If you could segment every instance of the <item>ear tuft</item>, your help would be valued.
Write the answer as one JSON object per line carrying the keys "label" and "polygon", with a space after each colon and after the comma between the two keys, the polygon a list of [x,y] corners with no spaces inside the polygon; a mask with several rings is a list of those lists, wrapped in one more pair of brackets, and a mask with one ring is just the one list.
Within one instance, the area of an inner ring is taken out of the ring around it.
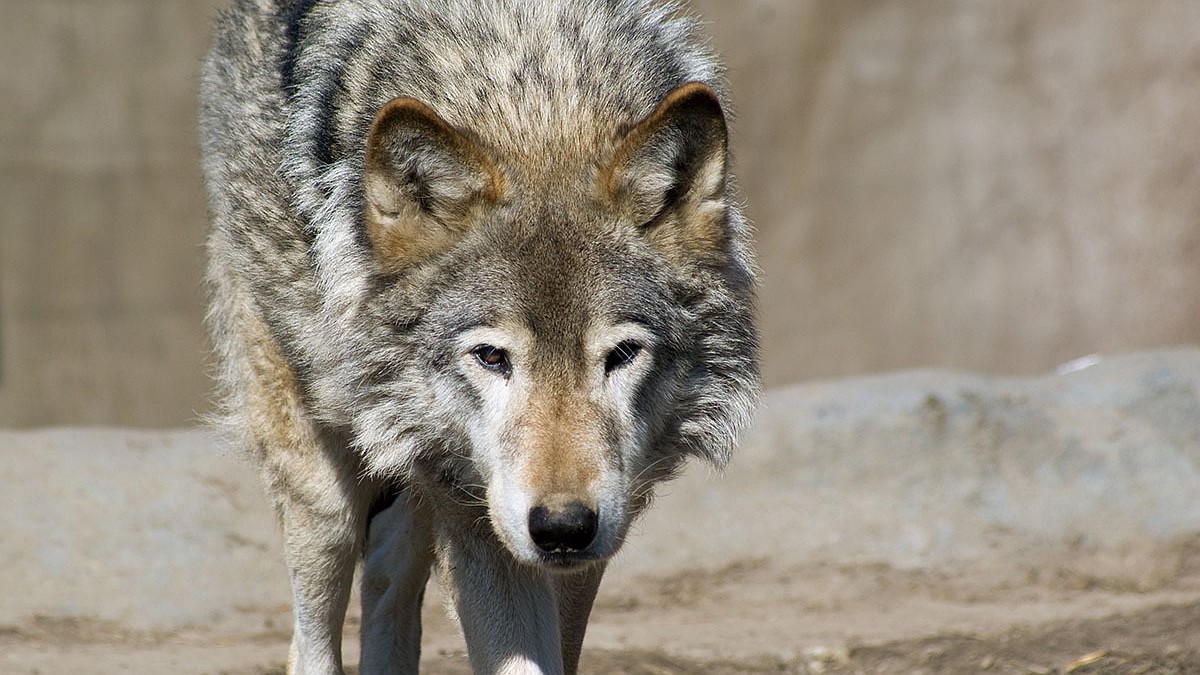
{"label": "ear tuft", "polygon": [[727,157],[728,131],[720,101],[711,88],[701,83],[688,83],[670,92],[652,113],[634,125],[625,135],[607,169],[601,173],[601,188],[606,198],[623,218],[642,227],[652,242],[671,257],[720,255],[724,250],[728,239],[725,220],[726,214]]}
{"label": "ear tuft", "polygon": [[401,97],[388,102],[377,113],[368,136],[364,182],[368,234],[378,256],[390,266],[402,265],[418,256],[434,253],[451,245],[468,227],[472,210],[481,204],[498,202],[503,196],[503,177],[488,151],[474,138],[445,122],[432,108],[413,98]]}

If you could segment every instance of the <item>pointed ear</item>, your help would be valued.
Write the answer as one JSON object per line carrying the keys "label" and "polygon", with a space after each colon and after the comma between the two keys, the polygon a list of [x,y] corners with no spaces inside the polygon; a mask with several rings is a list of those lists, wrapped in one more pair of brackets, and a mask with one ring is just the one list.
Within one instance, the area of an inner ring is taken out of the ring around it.
{"label": "pointed ear", "polygon": [[706,84],[688,83],[672,91],[651,114],[633,126],[621,142],[609,167],[601,173],[602,190],[624,219],[638,225],[653,244],[669,258],[679,262],[724,255],[728,241],[726,196],[728,140],[726,121],[717,95]]}
{"label": "pointed ear", "polygon": [[489,153],[478,141],[448,124],[427,105],[413,98],[397,98],[384,105],[376,115],[368,137],[364,182],[368,236],[379,258],[389,267],[399,266],[446,249],[460,238],[467,227],[474,209],[481,205],[499,201],[503,191],[503,177]]}

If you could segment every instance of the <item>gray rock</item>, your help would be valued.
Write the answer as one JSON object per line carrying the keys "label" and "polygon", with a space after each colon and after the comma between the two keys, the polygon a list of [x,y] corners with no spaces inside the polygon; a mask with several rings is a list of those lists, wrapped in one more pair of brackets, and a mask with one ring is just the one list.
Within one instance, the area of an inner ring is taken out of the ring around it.
{"label": "gray rock", "polygon": [[[695,466],[681,479],[662,487],[657,505],[637,526],[607,585],[614,590],[642,575],[660,576],[761,558],[785,565],[879,563],[900,567],[934,567],[982,561],[1017,567],[1031,550],[1153,551],[1156,546],[1200,531],[1200,349],[1115,357],[1071,374],[1026,379],[986,377],[927,371],[809,384],[772,392],[737,458],[722,478]],[[54,429],[0,434],[0,509],[5,515],[0,545],[0,625],[17,625],[34,617],[87,617],[145,631],[191,625],[243,627],[290,602],[276,527],[253,471],[202,430],[150,432],[107,429]]]}
{"label": "gray rock", "polygon": [[288,602],[287,577],[279,550],[274,521],[253,472],[224,450],[212,435],[201,431],[144,431],[75,428],[0,433],[0,509],[5,514],[0,553],[0,624],[15,624],[34,616],[81,617],[117,622],[136,630],[197,624],[238,623],[240,612]]}
{"label": "gray rock", "polygon": [[742,558],[768,558],[784,562],[877,562],[904,567],[960,563],[1047,546],[1089,549],[1156,545],[1200,530],[1200,350],[1124,355],[1067,375],[1032,378],[992,378],[933,371],[900,373],[804,385],[772,392],[733,466],[719,479],[695,469],[666,489],[619,566],[636,573],[689,565],[717,567]]}

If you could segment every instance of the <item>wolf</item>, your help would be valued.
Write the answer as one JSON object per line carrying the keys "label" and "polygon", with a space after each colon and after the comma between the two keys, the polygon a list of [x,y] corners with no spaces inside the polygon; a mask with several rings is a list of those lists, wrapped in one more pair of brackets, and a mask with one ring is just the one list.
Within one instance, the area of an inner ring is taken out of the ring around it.
{"label": "wolf", "polygon": [[692,19],[677,6],[646,0],[240,0],[218,17],[202,76],[201,135],[212,225],[208,242],[209,323],[217,357],[222,423],[258,466],[278,515],[295,602],[288,673],[340,674],[343,621],[356,568],[362,560],[362,674],[418,671],[422,594],[433,569],[449,592],[475,673],[575,673],[593,599],[605,568],[659,482],[676,474],[688,456],[724,466],[753,410],[759,387],[752,237],[732,187],[723,74]]}

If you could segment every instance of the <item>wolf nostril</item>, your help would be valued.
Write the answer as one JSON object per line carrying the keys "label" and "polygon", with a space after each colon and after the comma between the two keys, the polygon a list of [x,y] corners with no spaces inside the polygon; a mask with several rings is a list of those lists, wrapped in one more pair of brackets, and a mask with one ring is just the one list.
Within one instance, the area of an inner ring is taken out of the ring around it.
{"label": "wolf nostril", "polygon": [[598,517],[596,512],[579,502],[572,502],[563,507],[551,509],[543,506],[534,507],[529,513],[528,524],[530,535],[536,546],[546,552],[577,552],[586,549],[594,540],[598,527]]}

